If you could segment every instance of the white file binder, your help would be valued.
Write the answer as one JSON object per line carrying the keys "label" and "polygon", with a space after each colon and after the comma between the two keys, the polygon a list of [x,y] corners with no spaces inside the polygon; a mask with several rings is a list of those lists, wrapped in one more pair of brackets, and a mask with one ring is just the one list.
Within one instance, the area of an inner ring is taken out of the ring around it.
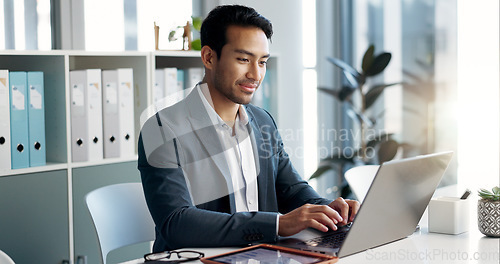
{"label": "white file binder", "polygon": [[166,97],[167,97],[169,104],[170,105],[172,105],[183,99],[183,91],[179,90],[178,83],[177,72],[177,68],[171,67],[167,68],[164,68],[164,77],[165,79],[164,84],[165,88],[164,92]]}
{"label": "white file binder", "polygon": [[159,102],[163,99],[165,95],[164,90],[165,90],[164,81],[165,81],[164,77],[164,73],[163,69],[156,69],[155,72],[155,80],[153,92],[153,102],[155,103]]}
{"label": "white file binder", "polygon": [[103,92],[102,96],[103,114],[103,136],[104,158],[114,158],[120,156],[120,144],[121,140],[119,123],[118,92],[118,72],[115,70],[102,70],[102,82]]}
{"label": "white file binder", "polygon": [[118,83],[118,105],[120,136],[120,157],[124,157],[127,158],[135,156],[135,147],[137,142],[135,134],[134,102],[134,92],[133,69],[129,68],[124,68],[120,69],[117,69]]}
{"label": "white file binder", "polygon": [[71,145],[72,155],[73,162],[101,160],[103,158],[102,109],[101,69],[88,69],[86,70],[75,70],[70,72],[71,102],[71,121],[72,143]]}
{"label": "white file binder", "polygon": [[205,69],[196,67],[197,68],[189,68],[185,69],[185,88],[189,90],[195,87],[198,83],[202,81],[204,73],[204,70]]}
{"label": "white file binder", "polygon": [[0,170],[9,170],[11,167],[11,148],[10,125],[10,110],[9,87],[9,70],[0,70],[0,114],[0,133]]}

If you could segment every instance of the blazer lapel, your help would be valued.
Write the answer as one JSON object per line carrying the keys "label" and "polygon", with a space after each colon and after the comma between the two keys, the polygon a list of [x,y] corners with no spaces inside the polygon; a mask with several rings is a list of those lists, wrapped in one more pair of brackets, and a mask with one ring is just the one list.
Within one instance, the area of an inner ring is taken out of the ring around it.
{"label": "blazer lapel", "polygon": [[248,116],[249,120],[248,124],[252,143],[255,160],[256,167],[257,171],[258,195],[259,203],[259,210],[265,210],[267,202],[267,194],[268,182],[267,184],[268,177],[273,177],[268,170],[268,159],[272,154],[271,150],[269,143],[264,142],[262,133],[258,122],[255,118],[251,109],[247,106],[245,106]]}
{"label": "blazer lapel", "polygon": [[[214,162],[217,168],[216,169],[222,174],[225,179],[228,191],[231,212],[236,212],[234,197],[234,193],[231,176],[229,170],[224,154],[224,150],[214,126],[210,118],[201,99],[198,86],[197,85],[185,99],[186,105],[186,110],[190,113],[187,117],[195,135],[200,143]],[[206,169],[210,171],[210,168]]]}

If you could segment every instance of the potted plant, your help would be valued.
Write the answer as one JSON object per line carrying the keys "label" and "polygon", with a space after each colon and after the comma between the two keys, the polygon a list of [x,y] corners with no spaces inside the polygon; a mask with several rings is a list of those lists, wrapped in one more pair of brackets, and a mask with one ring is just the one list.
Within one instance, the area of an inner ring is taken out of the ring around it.
{"label": "potted plant", "polygon": [[500,237],[500,188],[497,186],[490,191],[485,189],[481,189],[478,193],[481,198],[478,202],[478,227],[481,233],[485,234],[487,236],[496,237]]}
{"label": "potted plant", "polygon": [[196,17],[192,16],[191,21],[187,21],[186,25],[182,26],[178,26],[174,29],[169,32],[168,40],[171,42],[176,41],[180,37],[178,31],[180,29],[182,29],[182,33],[183,45],[182,50],[197,50],[197,51],[201,50],[201,42],[200,38],[195,38],[197,39],[192,40],[192,31],[200,32],[203,19],[200,17]]}
{"label": "potted plant", "polygon": [[[354,149],[346,149],[339,152],[330,153],[328,157],[320,161],[318,168],[309,179],[318,178],[326,172],[330,170],[334,170],[338,173],[340,180],[337,188],[342,196],[347,196],[351,193],[349,187],[343,179],[343,174],[345,170],[352,166],[367,164],[378,164],[393,159],[397,152],[399,147],[402,145],[393,139],[392,134],[383,134],[375,135],[367,132],[375,126],[379,116],[369,116],[367,112],[376,102],[386,88],[401,83],[377,84],[367,87],[366,82],[369,78],[373,77],[383,72],[388,65],[391,59],[391,54],[387,52],[383,52],[379,54],[374,54],[375,49],[374,45],[370,45],[363,56],[362,63],[362,68],[360,72],[345,62],[336,58],[328,57],[327,60],[342,70],[346,78],[347,82],[344,86],[338,89],[333,89],[322,87],[317,87],[321,91],[327,93],[348,106],[348,116],[352,117],[360,125],[359,146]],[[356,95],[360,98],[359,106],[351,98]]]}

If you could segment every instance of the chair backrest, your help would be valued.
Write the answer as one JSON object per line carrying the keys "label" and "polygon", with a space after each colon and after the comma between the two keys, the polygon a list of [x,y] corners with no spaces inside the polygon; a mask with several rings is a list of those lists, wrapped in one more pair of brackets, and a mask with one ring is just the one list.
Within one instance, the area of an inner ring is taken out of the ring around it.
{"label": "chair backrest", "polygon": [[0,250],[0,264],[15,264],[15,262],[4,252]]}
{"label": "chair backrest", "polygon": [[359,202],[363,201],[379,168],[379,165],[365,165],[354,167],[345,172],[344,176],[354,194],[355,194]]}
{"label": "chair backrest", "polygon": [[85,198],[86,202],[94,223],[98,238],[101,252],[101,257],[104,264],[106,263],[106,256],[111,251],[125,246],[155,240],[155,226],[147,207],[141,183],[122,183],[103,187],[95,190],[87,194]]}

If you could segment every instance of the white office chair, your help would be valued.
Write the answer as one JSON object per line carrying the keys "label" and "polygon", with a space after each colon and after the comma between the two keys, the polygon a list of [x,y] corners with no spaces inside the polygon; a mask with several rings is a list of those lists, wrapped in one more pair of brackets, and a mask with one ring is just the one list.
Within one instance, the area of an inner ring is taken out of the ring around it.
{"label": "white office chair", "polygon": [[4,252],[0,250],[0,264],[15,264],[15,262]]}
{"label": "white office chair", "polygon": [[106,257],[110,251],[126,246],[144,242],[153,241],[155,238],[155,226],[147,207],[141,183],[122,183],[103,187],[95,190],[87,194],[85,198],[89,210],[96,230],[100,246],[102,263],[106,264]]}
{"label": "white office chair", "polygon": [[345,172],[344,176],[354,194],[355,194],[359,202],[362,203],[377,172],[380,165],[366,165],[354,167]]}

